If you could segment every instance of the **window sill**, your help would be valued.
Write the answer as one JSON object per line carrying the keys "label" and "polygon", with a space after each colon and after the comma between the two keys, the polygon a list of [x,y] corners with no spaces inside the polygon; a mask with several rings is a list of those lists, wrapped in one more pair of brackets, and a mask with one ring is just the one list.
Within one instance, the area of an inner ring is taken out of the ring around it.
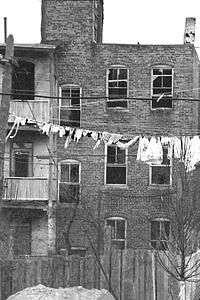
{"label": "window sill", "polygon": [[124,184],[104,184],[106,185],[102,186],[102,189],[119,189],[117,188],[122,189],[128,189],[128,186]]}
{"label": "window sill", "polygon": [[174,108],[170,107],[172,108],[168,107],[170,108],[166,107],[162,107],[154,108],[151,107],[151,110],[154,111],[170,111]]}
{"label": "window sill", "polygon": [[170,190],[174,189],[172,187],[172,185],[168,184],[170,185],[166,184],[151,184],[150,186],[149,184],[148,190],[153,190],[158,189],[162,190],[166,189]]}
{"label": "window sill", "polygon": [[129,112],[130,111],[128,107],[123,107],[125,108],[121,107],[107,107],[107,111],[111,111],[109,112],[113,111],[124,112]]}

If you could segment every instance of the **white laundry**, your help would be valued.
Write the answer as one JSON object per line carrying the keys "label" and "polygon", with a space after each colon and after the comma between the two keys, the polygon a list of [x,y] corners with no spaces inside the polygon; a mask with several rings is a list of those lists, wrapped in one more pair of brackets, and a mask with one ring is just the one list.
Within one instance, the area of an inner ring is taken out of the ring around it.
{"label": "white laundry", "polygon": [[78,141],[81,139],[83,132],[83,130],[78,128],[75,130],[74,141],[80,142]]}
{"label": "white laundry", "polygon": [[161,138],[151,137],[150,141],[144,154],[143,159],[146,163],[155,164],[161,164],[163,160],[163,150],[160,139]]}
{"label": "white laundry", "polygon": [[149,144],[149,142],[148,138],[144,137],[140,137],[139,140],[138,150],[137,155],[137,160],[144,161],[145,161],[145,153]]}
{"label": "white laundry", "polygon": [[139,136],[137,136],[135,137],[129,141],[124,143],[125,142],[120,142],[119,140],[116,144],[120,149],[125,150],[129,148],[130,146],[135,144],[139,138]]}

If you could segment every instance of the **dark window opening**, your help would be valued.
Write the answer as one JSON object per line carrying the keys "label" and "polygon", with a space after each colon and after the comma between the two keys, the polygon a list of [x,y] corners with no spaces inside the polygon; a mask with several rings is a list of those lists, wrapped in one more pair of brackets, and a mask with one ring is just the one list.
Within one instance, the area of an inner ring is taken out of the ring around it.
{"label": "dark window opening", "polygon": [[60,125],[63,126],[80,127],[80,104],[81,106],[80,99],[80,88],[72,87],[74,88],[63,88],[62,91],[62,96],[60,108]]}
{"label": "dark window opening", "polygon": [[154,249],[159,250],[167,250],[168,248],[168,242],[170,234],[170,224],[169,220],[154,220],[152,221],[151,222],[151,245]]}
{"label": "dark window opening", "polygon": [[113,68],[108,70],[108,97],[107,106],[110,107],[119,107],[123,108],[127,107],[127,103],[128,83],[128,70],[125,68]]}
{"label": "dark window opening", "polygon": [[171,183],[171,171],[170,160],[168,157],[168,149],[167,147],[163,147],[163,160],[161,164],[162,165],[151,165],[151,184],[160,185],[170,185]]}
{"label": "dark window opening", "polygon": [[34,100],[35,86],[35,67],[33,63],[25,61],[18,61],[19,66],[14,67],[14,70],[12,76],[12,99],[25,100]]}
{"label": "dark window opening", "polygon": [[33,147],[32,143],[18,143],[16,142],[12,144],[11,155],[11,162],[10,175],[13,177],[28,177],[33,176],[32,172],[33,166],[32,167],[33,159]]}
{"label": "dark window opening", "polygon": [[64,163],[62,164],[61,165],[61,176],[59,186],[59,202],[62,203],[75,203],[79,201],[80,193],[80,186],[79,182],[80,182],[79,168],[79,164],[77,163]]}
{"label": "dark window opening", "polygon": [[164,68],[160,67],[162,68],[155,68],[153,69],[152,82],[152,108],[172,108],[172,94],[173,80],[173,76],[172,69],[170,68]]}
{"label": "dark window opening", "polygon": [[124,219],[116,218],[111,218],[106,220],[106,226],[112,227],[111,228],[111,236],[112,244],[116,246],[118,248],[123,249],[125,248],[126,230],[125,220]]}
{"label": "dark window opening", "polygon": [[107,155],[106,174],[106,184],[126,184],[126,151],[121,149],[114,145],[112,145],[107,147]]}

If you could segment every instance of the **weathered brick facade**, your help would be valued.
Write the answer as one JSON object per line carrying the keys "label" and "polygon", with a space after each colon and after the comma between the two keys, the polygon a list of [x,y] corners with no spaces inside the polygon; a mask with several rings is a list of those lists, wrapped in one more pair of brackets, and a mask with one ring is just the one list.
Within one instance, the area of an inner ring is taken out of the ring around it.
{"label": "weathered brick facade", "polygon": [[[163,136],[172,136],[193,135],[198,133],[199,123],[199,105],[197,101],[181,100],[182,99],[199,98],[199,61],[194,46],[189,43],[178,45],[140,45],[106,44],[93,42],[94,2],[90,0],[76,1],[42,0],[42,42],[56,44],[57,48],[56,68],[58,85],[73,84],[80,86],[82,90],[81,119],[80,128],[99,131],[107,131],[111,133],[120,133],[130,138],[138,134],[150,137],[154,135]],[[127,186],[109,186],[105,184],[105,146],[103,142],[96,150],[92,150],[95,143],[91,138],[84,138],[78,143],[72,143],[68,148],[64,149],[65,139],[58,139],[57,149],[58,161],[69,159],[77,160],[81,165],[81,184],[80,215],[76,216],[76,222],[72,224],[71,235],[72,246],[86,246],[87,242],[82,225],[81,216],[91,222],[91,215],[95,220],[99,219],[103,229],[105,218],[110,217],[124,217],[127,221],[127,247],[137,248],[148,247],[149,243],[150,222],[152,218],[163,216],[162,205],[170,187],[154,187],[149,184],[149,168],[147,164],[136,161],[138,143],[128,149],[127,176]],[[173,69],[174,74],[173,85],[173,109],[151,109],[151,71],[153,66],[168,66]],[[122,66],[128,69],[129,73],[128,78],[129,82],[128,89],[128,107],[124,109],[109,109],[106,104],[107,88],[106,78],[107,70],[112,66]],[[69,204],[63,217],[59,216],[57,224],[58,237],[62,235],[63,224],[71,217]],[[98,0],[98,4],[100,41],[102,28],[102,1]],[[175,191],[176,185],[176,163],[174,161],[171,191]],[[58,248],[66,247],[58,238]]]}

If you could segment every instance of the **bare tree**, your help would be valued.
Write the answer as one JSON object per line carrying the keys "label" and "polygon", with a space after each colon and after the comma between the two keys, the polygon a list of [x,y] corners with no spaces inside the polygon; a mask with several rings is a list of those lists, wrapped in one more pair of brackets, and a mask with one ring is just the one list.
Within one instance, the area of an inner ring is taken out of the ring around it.
{"label": "bare tree", "polygon": [[166,198],[163,208],[165,212],[166,221],[168,219],[170,226],[170,230],[165,221],[159,229],[159,235],[154,243],[151,243],[155,251],[155,256],[157,260],[167,273],[169,274],[182,285],[183,296],[186,297],[185,291],[187,282],[193,282],[198,280],[198,275],[200,275],[200,260],[193,260],[194,254],[197,250],[199,246],[200,215],[200,188],[198,178],[195,174],[198,170],[192,173],[186,173],[183,165],[181,164],[179,173],[177,177],[176,194],[169,193]]}

